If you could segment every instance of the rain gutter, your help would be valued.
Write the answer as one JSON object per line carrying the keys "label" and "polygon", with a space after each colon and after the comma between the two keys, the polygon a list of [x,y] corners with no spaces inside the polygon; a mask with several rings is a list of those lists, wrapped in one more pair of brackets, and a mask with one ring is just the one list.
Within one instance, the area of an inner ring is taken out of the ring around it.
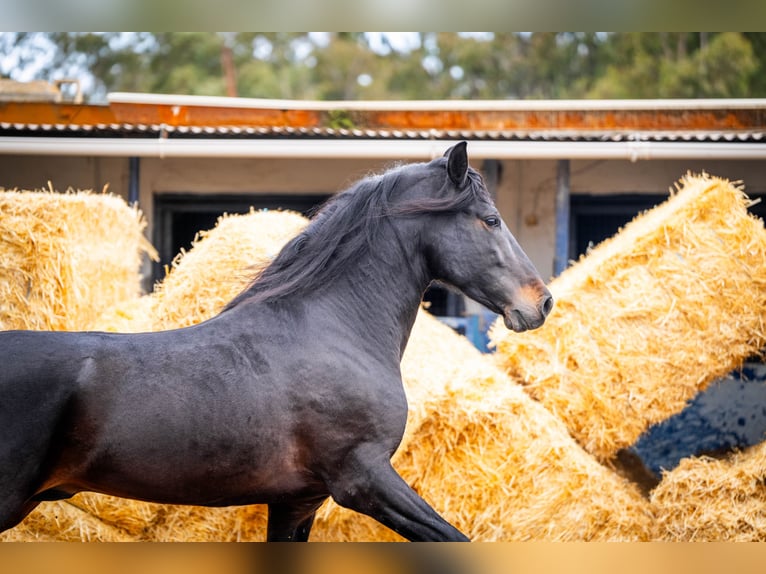
{"label": "rain gutter", "polygon": [[[438,140],[364,139],[360,138],[338,139],[219,139],[115,138],[19,137],[0,137],[0,154],[13,155],[46,155],[69,156],[162,158],[291,158],[334,159],[409,159],[426,160],[440,156],[454,141]],[[526,159],[575,160],[604,159],[636,161],[643,160],[698,159],[717,160],[766,160],[766,143],[666,141],[496,141],[473,140],[469,142],[469,155],[476,159]]]}

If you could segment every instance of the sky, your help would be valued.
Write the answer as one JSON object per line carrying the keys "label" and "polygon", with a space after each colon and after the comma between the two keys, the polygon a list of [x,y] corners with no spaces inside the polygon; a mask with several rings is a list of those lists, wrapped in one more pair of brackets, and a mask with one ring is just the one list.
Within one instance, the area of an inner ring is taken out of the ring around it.
{"label": "sky", "polygon": [[[20,54],[16,51],[6,50],[0,50],[0,75],[10,77],[15,80],[25,82],[34,80],[41,69],[50,59],[52,44],[40,33],[33,44],[37,52],[27,66],[20,66]],[[389,50],[388,46],[398,51],[407,51],[418,47],[420,40],[418,32],[368,32],[371,48],[384,54]],[[93,77],[86,71],[73,69],[60,71],[60,78],[77,78],[84,93],[91,92],[94,84]],[[7,43],[3,40],[11,40],[13,32],[0,32],[0,49]],[[330,34],[326,32],[316,32],[311,34],[314,40],[320,42]],[[460,34],[481,37],[492,36],[491,32],[464,32]],[[129,31],[124,35],[131,35]]]}
{"label": "sky", "polygon": [[[0,54],[0,74],[9,75],[14,79],[20,81],[29,81],[35,79],[35,74],[49,61],[50,43],[41,33],[34,44],[39,50],[39,55],[35,58],[35,62],[23,68],[19,66],[19,56],[18,52],[3,50]],[[370,32],[369,35],[372,48],[383,53],[387,50],[384,37],[393,48],[400,51],[406,51],[418,46],[419,39],[417,32]],[[3,39],[12,37],[13,32],[0,32],[0,46],[4,45]],[[329,34],[324,32],[317,32],[312,34],[316,40],[320,41]]]}

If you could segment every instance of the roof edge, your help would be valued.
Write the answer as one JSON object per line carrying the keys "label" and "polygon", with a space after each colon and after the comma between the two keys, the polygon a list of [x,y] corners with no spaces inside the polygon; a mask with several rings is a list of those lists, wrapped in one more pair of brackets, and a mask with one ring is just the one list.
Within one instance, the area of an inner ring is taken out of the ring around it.
{"label": "roof edge", "polygon": [[[394,159],[431,159],[439,156],[453,143],[448,140],[289,140],[207,140],[124,139],[118,138],[95,139],[81,138],[29,138],[0,136],[0,155],[59,155],[108,157],[201,158],[233,158]],[[476,159],[613,159],[630,161],[666,159],[749,160],[766,160],[766,144],[623,141],[619,142],[513,142],[475,141],[469,143],[469,154]]]}
{"label": "roof edge", "polygon": [[275,110],[298,110],[321,111],[346,110],[357,111],[532,111],[614,110],[637,111],[644,110],[709,110],[732,109],[766,109],[766,98],[690,99],[561,100],[390,100],[335,101],[272,99],[208,96],[114,92],[107,95],[108,104],[158,105]]}

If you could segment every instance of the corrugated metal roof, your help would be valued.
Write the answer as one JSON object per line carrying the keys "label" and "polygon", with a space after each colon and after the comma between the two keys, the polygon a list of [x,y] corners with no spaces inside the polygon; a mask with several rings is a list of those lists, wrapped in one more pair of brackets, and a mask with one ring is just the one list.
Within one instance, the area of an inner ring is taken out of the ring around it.
{"label": "corrugated metal roof", "polygon": [[461,139],[495,141],[573,142],[704,142],[762,143],[766,138],[766,99],[726,100],[507,101],[377,102],[312,102],[140,94],[111,94],[107,106],[33,102],[0,102],[0,135],[17,137],[128,138],[291,139],[442,140]]}
{"label": "corrugated metal roof", "polygon": [[153,137],[181,139],[198,137],[232,139],[258,138],[375,139],[452,140],[458,139],[502,141],[616,141],[749,142],[766,142],[766,130],[658,130],[644,131],[622,130],[507,130],[435,129],[377,129],[275,126],[271,127],[236,126],[175,126],[160,124],[136,124],[120,123],[83,125],[56,123],[58,124],[16,123],[0,121],[0,135],[39,137],[51,136],[64,137]]}

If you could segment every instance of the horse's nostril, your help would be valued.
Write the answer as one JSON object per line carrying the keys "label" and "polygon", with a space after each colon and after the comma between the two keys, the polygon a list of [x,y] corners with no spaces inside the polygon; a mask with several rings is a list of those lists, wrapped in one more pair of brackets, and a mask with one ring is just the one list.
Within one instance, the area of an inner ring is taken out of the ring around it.
{"label": "horse's nostril", "polygon": [[548,294],[543,301],[541,308],[543,316],[547,317],[553,308],[554,304],[553,297]]}

